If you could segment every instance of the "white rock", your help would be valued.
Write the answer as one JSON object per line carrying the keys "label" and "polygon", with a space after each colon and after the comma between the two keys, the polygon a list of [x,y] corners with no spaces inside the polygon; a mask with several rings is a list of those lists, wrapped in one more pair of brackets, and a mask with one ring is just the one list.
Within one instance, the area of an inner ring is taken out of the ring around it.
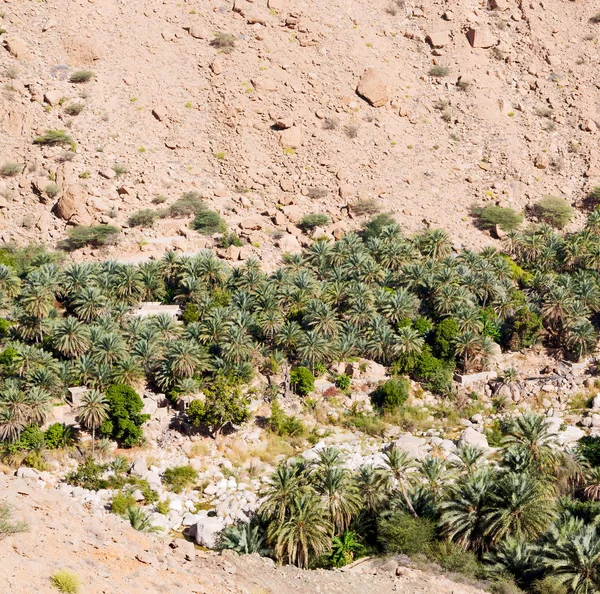
{"label": "white rock", "polygon": [[427,456],[427,454],[431,447],[424,438],[417,437],[410,434],[407,434],[400,437],[394,442],[394,446],[400,450],[407,452],[413,459],[421,459]]}
{"label": "white rock", "polygon": [[462,433],[458,445],[461,446],[469,445],[479,447],[486,450],[489,449],[489,445],[486,436],[478,431],[472,427],[467,427]]}
{"label": "white rock", "polygon": [[192,530],[194,539],[197,544],[209,548],[214,548],[217,540],[218,534],[222,531],[225,526],[223,519],[216,517],[206,517],[197,522]]}

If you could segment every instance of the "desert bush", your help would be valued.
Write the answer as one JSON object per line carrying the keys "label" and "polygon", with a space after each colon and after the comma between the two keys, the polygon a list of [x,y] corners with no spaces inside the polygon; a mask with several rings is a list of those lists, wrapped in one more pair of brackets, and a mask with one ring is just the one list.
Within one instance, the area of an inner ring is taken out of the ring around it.
{"label": "desert bush", "polygon": [[164,471],[163,477],[163,481],[168,488],[175,493],[180,493],[193,485],[198,476],[198,472],[190,466],[179,466],[177,467],[169,468]]}
{"label": "desert bush", "polygon": [[400,229],[398,223],[390,215],[382,213],[374,217],[363,226],[361,234],[364,240],[366,240],[372,237],[378,237],[385,228],[391,227],[398,232]]}
{"label": "desert bush", "polygon": [[4,177],[13,177],[19,174],[23,171],[23,165],[15,162],[8,162],[3,163],[0,167],[0,175]]}
{"label": "desert bush", "polygon": [[68,238],[60,243],[59,247],[68,251],[76,250],[88,245],[94,247],[99,247],[111,244],[115,241],[120,232],[119,228],[109,225],[99,225],[90,227],[82,226],[78,226],[73,228],[68,231]]}
{"label": "desert bush", "polygon": [[223,53],[230,53],[234,50],[235,46],[236,37],[229,33],[219,31],[215,35],[213,39],[211,40],[210,45],[215,48],[219,49]]}
{"label": "desert bush", "polygon": [[441,567],[447,571],[459,573],[471,577],[476,577],[481,570],[480,564],[476,556],[473,552],[464,550],[463,548],[451,541],[443,540],[445,541],[437,541],[428,546],[426,550],[427,556],[435,560]]}
{"label": "desert bush", "polygon": [[424,552],[429,545],[433,542],[435,534],[435,524],[429,520],[422,518],[416,518],[402,511],[396,511],[380,518],[378,522],[378,542],[385,554],[401,554],[412,555]]}
{"label": "desert bush", "polygon": [[570,221],[574,215],[575,211],[566,200],[552,195],[547,195],[534,206],[535,212],[540,219],[559,229],[564,228]]}
{"label": "desert bush", "polygon": [[237,234],[233,232],[225,232],[219,240],[217,245],[221,248],[226,249],[231,246],[240,247],[244,244]]}
{"label": "desert bush", "polygon": [[594,205],[595,206],[597,206],[600,202],[600,186],[596,186],[589,192],[588,197],[588,201]]}
{"label": "desert bush", "polygon": [[18,521],[14,521],[12,517],[12,509],[8,504],[0,502],[0,541],[12,535],[24,532],[29,529],[28,525],[24,522]]}
{"label": "desert bush", "polygon": [[275,398],[271,404],[271,413],[268,422],[269,429],[280,436],[287,436],[294,437],[304,435],[306,430],[301,420],[294,416],[287,416]]}
{"label": "desert bush", "polygon": [[71,102],[65,106],[64,110],[66,114],[72,116],[76,116],[80,114],[83,110],[85,108],[85,104],[80,102]]}
{"label": "desert bush", "polygon": [[136,502],[131,493],[125,492],[119,492],[112,498],[111,503],[111,512],[115,514],[120,516],[124,516],[129,508],[136,505]]}
{"label": "desert bush", "polygon": [[344,373],[338,374],[335,378],[335,382],[336,387],[343,391],[345,391],[349,389],[351,385],[352,381],[351,377]]}
{"label": "desert bush", "polygon": [[85,83],[89,81],[94,77],[93,72],[85,70],[80,70],[82,71],[77,71],[71,74],[69,82],[74,83]]}
{"label": "desert bush", "polygon": [[166,515],[169,513],[170,509],[170,501],[169,499],[165,499],[157,502],[155,507],[157,512],[158,513],[162,515]]}
{"label": "desert bush", "polygon": [[349,210],[357,216],[372,215],[377,214],[381,210],[381,206],[376,200],[372,199],[361,199],[353,203],[349,204]]}
{"label": "desert bush", "polygon": [[44,434],[44,440],[45,444],[48,449],[55,449],[69,447],[75,442],[75,436],[73,426],[62,423],[54,423],[47,428]]}
{"label": "desert bush", "polygon": [[68,144],[72,146],[74,145],[73,138],[63,130],[56,130],[52,129],[46,131],[43,135],[37,136],[34,140],[34,144],[45,145],[51,146]]}
{"label": "desert bush", "polygon": [[152,227],[158,217],[158,213],[151,209],[142,209],[131,215],[128,219],[128,225],[131,227]]}
{"label": "desert bush", "polygon": [[128,169],[124,164],[116,163],[111,167],[117,177],[119,177],[127,173]]}
{"label": "desert bush", "polygon": [[537,581],[533,583],[533,592],[536,594],[568,594],[569,591],[567,587],[558,577],[549,576]]}
{"label": "desert bush", "polygon": [[81,583],[80,578],[75,574],[67,570],[59,570],[52,575],[50,579],[52,586],[59,591],[65,594],[78,594]]}
{"label": "desert bush", "polygon": [[215,233],[224,233],[227,229],[225,221],[222,218],[217,212],[209,210],[203,210],[197,213],[191,225],[193,229],[194,229],[205,235],[211,235]]}
{"label": "desert bush", "polygon": [[182,196],[166,209],[162,216],[178,218],[194,215],[206,209],[206,207],[200,194],[196,192],[185,192]]}
{"label": "desert bush", "polygon": [[108,484],[106,480],[102,478],[107,466],[95,462],[92,458],[86,458],[84,462],[78,466],[76,470],[66,475],[65,482],[71,485],[97,491],[97,490],[107,488]]}
{"label": "desert bush", "polygon": [[333,117],[327,117],[323,119],[323,129],[328,130],[334,130],[338,128],[339,124],[339,122],[337,118]]}
{"label": "desert bush", "polygon": [[55,198],[58,194],[60,190],[59,186],[55,183],[51,183],[45,186],[45,192],[49,198]]}
{"label": "desert bush", "polygon": [[344,131],[347,137],[352,139],[357,138],[358,134],[360,128],[358,124],[354,123],[350,123],[352,124],[349,124],[344,127]]}
{"label": "desert bush", "polygon": [[493,594],[523,594],[523,592],[515,583],[513,579],[506,577],[502,577],[492,582],[489,587],[489,591]]}
{"label": "desert bush", "polygon": [[307,196],[312,199],[317,199],[326,197],[329,193],[328,188],[318,187],[309,187],[307,190]]}
{"label": "desert bush", "polygon": [[473,213],[478,219],[479,226],[484,229],[491,229],[498,226],[505,231],[512,231],[517,229],[523,221],[523,215],[514,211],[513,209],[494,205],[490,205],[483,208],[477,208],[473,209]]}
{"label": "desert bush", "polygon": [[597,13],[590,18],[590,21],[597,24],[600,23],[600,12],[598,13]]}
{"label": "desert bush", "polygon": [[299,366],[292,370],[290,376],[290,382],[293,389],[299,396],[304,396],[314,391],[314,377],[311,371],[307,367]]}
{"label": "desert bush", "polygon": [[299,227],[305,231],[311,230],[319,226],[323,226],[328,224],[330,220],[328,216],[324,214],[314,214],[308,214],[303,216],[301,220],[298,224],[298,228]]}
{"label": "desert bush", "polygon": [[588,435],[581,438],[577,443],[577,450],[581,457],[586,460],[588,464],[594,467],[600,466],[600,437]]}
{"label": "desert bush", "polygon": [[153,197],[151,203],[152,201],[152,204],[158,205],[162,204],[168,200],[168,198],[166,196],[162,195],[158,195],[154,197]]}
{"label": "desert bush", "polygon": [[450,72],[449,67],[440,65],[436,65],[432,67],[431,67],[429,71],[429,75],[433,77],[440,78],[447,76]]}
{"label": "desert bush", "polygon": [[374,405],[380,408],[384,408],[388,410],[393,411],[397,409],[404,404],[408,397],[409,391],[409,381],[405,378],[390,379],[376,388],[371,394],[371,399]]}

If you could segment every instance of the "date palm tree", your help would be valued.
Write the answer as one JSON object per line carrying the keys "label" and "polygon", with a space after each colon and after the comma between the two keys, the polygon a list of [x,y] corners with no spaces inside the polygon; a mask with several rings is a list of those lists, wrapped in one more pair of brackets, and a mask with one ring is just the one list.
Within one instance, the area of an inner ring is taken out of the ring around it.
{"label": "date palm tree", "polygon": [[95,432],[100,427],[104,420],[108,418],[109,410],[108,402],[104,394],[96,390],[90,390],[83,394],[80,405],[77,410],[77,416],[80,423],[87,429],[92,430],[92,457],[94,456],[95,448]]}
{"label": "date palm tree", "polygon": [[68,358],[76,358],[88,350],[90,346],[89,332],[86,326],[76,318],[69,316],[62,320],[55,326],[52,338],[52,342],[55,349]]}
{"label": "date palm tree", "polygon": [[307,486],[300,480],[298,470],[292,463],[288,462],[279,465],[272,474],[269,481],[269,485],[264,495],[263,502],[259,509],[259,515],[264,518],[281,525],[290,515],[295,498],[301,495],[307,490]]}
{"label": "date palm tree", "polygon": [[24,429],[26,425],[25,418],[18,414],[14,409],[0,406],[0,441],[13,442],[18,440],[21,433]]}
{"label": "date palm tree", "polygon": [[272,522],[267,530],[268,539],[274,546],[274,550],[277,558],[302,568],[307,568],[311,560],[320,556],[328,550],[331,540],[331,528],[328,521],[327,513],[318,497],[313,493],[307,492],[294,499],[292,503],[289,517],[282,523]]}
{"label": "date palm tree", "polygon": [[394,446],[384,452],[384,468],[388,474],[388,490],[392,490],[397,488],[400,492],[409,511],[414,518],[418,516],[411,501],[408,493],[416,478],[415,470],[417,466],[416,462],[409,456],[407,452]]}
{"label": "date palm tree", "polygon": [[326,337],[313,330],[309,330],[298,337],[297,350],[299,356],[310,364],[311,371],[314,375],[315,364],[326,359],[330,351],[329,342]]}

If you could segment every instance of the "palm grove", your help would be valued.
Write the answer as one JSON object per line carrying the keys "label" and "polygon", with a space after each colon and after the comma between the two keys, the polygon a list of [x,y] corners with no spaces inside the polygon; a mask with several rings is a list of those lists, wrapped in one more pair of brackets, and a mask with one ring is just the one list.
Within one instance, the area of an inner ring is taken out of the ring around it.
{"label": "palm grove", "polygon": [[[268,376],[291,364],[311,375],[325,373],[329,364],[365,356],[388,366],[394,375],[412,377],[434,392],[451,396],[453,372],[458,365],[465,373],[480,370],[498,349],[521,349],[542,341],[576,360],[594,350],[598,336],[592,319],[600,307],[600,214],[593,212],[582,232],[563,235],[544,224],[507,234],[504,253],[491,248],[454,253],[448,234],[437,229],[407,238],[389,217],[380,214],[357,233],[350,233],[338,241],[318,240],[301,254],[286,255],[283,266],[266,275],[256,259],[230,269],[207,250],[189,259],[168,251],[161,260],[129,266],[112,261],[62,264],[58,255],[41,250],[3,251],[0,255],[0,297],[4,315],[0,325],[3,347],[1,354],[0,438],[6,455],[64,445],[72,439],[69,428],[54,425],[44,433],[36,429],[46,421],[53,405],[64,399],[67,387],[81,385],[90,388],[79,410],[80,423],[93,433],[131,447],[143,440],[141,402],[132,388],[146,384],[174,399],[204,391],[207,399],[194,405],[194,420],[217,436],[224,427],[247,419],[246,399],[241,387],[250,380],[256,368]],[[143,301],[179,303],[183,310],[183,325],[165,314],[142,319],[131,315],[132,307]],[[341,539],[350,520],[328,526],[326,536]],[[306,484],[307,498],[325,488],[312,483],[308,471],[297,477]],[[410,511],[410,497],[403,497]]]}

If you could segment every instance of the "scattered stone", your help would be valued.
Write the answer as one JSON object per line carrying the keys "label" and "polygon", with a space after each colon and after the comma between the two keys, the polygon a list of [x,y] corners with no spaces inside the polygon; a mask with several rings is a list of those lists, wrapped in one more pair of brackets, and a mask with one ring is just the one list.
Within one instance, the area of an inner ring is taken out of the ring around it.
{"label": "scattered stone", "polygon": [[479,447],[486,450],[489,449],[489,445],[486,436],[478,431],[472,427],[468,427],[463,430],[458,443],[459,447],[462,446],[469,445]]}
{"label": "scattered stone", "polygon": [[190,529],[190,536],[193,537],[196,544],[209,548],[215,548],[217,537],[220,532],[224,529],[225,525],[224,520],[218,517],[204,517],[197,524]]}
{"label": "scattered stone", "polygon": [[474,48],[489,48],[497,45],[497,40],[494,36],[488,29],[482,28],[471,28],[467,33],[467,38],[470,44]]}
{"label": "scattered stone", "polygon": [[442,48],[447,45],[451,42],[451,40],[448,32],[444,31],[438,31],[429,33],[426,38],[427,42],[434,48]]}
{"label": "scattered stone", "polygon": [[356,90],[357,94],[364,99],[374,107],[381,107],[388,103],[389,99],[388,90],[383,77],[379,71],[371,68],[366,70],[361,77]]}
{"label": "scattered stone", "polygon": [[22,39],[18,37],[9,37],[4,40],[4,45],[7,51],[13,56],[17,59],[22,60],[29,60],[31,57],[31,55],[26,42]]}
{"label": "scattered stone", "polygon": [[61,100],[63,96],[62,92],[58,90],[54,90],[44,93],[44,101],[51,106],[55,106],[59,105]]}
{"label": "scattered stone", "polygon": [[294,127],[284,130],[280,133],[279,142],[283,148],[288,148],[295,149],[300,147],[302,143],[302,135],[301,130],[297,127]]}

